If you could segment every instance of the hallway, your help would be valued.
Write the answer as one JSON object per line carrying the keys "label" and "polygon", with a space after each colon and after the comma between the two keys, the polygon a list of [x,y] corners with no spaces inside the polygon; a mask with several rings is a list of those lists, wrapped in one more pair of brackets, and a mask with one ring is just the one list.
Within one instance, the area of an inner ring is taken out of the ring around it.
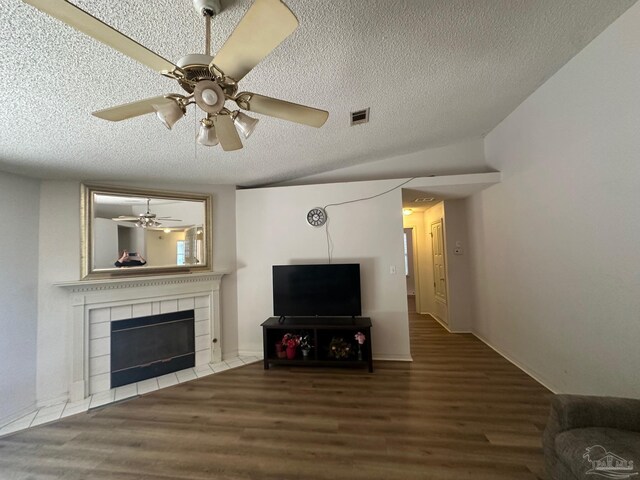
{"label": "hallway", "polygon": [[[495,468],[494,478],[501,478],[499,471],[518,465],[524,466],[539,478],[544,478],[541,445],[541,437],[549,411],[551,392],[530,377],[471,334],[449,334],[432,316],[415,314],[415,304],[410,296],[409,307],[412,363],[411,372],[413,381],[420,383],[426,390],[423,397],[426,404],[431,405],[440,413],[429,412],[429,422],[437,422],[442,434],[449,436],[449,431],[455,424],[463,438],[457,446],[451,445],[451,450],[461,449],[454,456],[461,465],[469,463],[470,468],[488,469]],[[441,445],[445,451],[449,445]],[[433,439],[429,444],[434,447]],[[514,475],[510,478],[521,478]]]}

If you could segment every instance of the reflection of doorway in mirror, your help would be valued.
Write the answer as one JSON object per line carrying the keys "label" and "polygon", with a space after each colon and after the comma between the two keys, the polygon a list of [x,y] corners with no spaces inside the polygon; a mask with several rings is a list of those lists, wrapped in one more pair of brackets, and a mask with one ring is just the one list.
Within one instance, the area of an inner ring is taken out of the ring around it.
{"label": "reflection of doorway in mirror", "polygon": [[176,255],[178,242],[185,240],[185,231],[174,231],[166,232],[162,230],[157,230],[145,229],[146,258],[148,266],[176,266]]}
{"label": "reflection of doorway in mirror", "polygon": [[188,228],[185,233],[184,259],[185,265],[196,265],[202,263],[203,227],[198,225]]}

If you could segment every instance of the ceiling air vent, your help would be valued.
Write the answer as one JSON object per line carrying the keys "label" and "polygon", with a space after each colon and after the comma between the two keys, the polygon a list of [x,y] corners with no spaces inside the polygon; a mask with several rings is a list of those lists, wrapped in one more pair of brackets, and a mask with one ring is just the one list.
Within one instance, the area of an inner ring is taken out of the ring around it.
{"label": "ceiling air vent", "polygon": [[433,197],[424,197],[420,198],[416,198],[414,201],[414,203],[421,203],[432,202],[436,199]]}
{"label": "ceiling air vent", "polygon": [[351,126],[370,122],[369,121],[369,108],[352,112],[351,113]]}

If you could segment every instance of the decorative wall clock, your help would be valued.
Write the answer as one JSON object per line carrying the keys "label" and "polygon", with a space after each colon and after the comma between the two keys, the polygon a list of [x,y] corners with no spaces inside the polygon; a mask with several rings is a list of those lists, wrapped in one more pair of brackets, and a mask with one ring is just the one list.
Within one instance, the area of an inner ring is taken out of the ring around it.
{"label": "decorative wall clock", "polygon": [[307,217],[307,221],[310,225],[315,227],[319,227],[325,224],[327,220],[327,215],[324,209],[320,207],[315,207],[308,212]]}

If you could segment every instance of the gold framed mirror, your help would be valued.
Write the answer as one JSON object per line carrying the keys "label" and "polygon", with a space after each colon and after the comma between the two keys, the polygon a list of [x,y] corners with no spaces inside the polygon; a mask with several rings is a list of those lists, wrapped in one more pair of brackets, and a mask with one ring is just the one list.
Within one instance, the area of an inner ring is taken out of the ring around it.
{"label": "gold framed mirror", "polygon": [[211,197],[207,195],[99,185],[81,184],[81,215],[82,279],[176,273],[211,270]]}

